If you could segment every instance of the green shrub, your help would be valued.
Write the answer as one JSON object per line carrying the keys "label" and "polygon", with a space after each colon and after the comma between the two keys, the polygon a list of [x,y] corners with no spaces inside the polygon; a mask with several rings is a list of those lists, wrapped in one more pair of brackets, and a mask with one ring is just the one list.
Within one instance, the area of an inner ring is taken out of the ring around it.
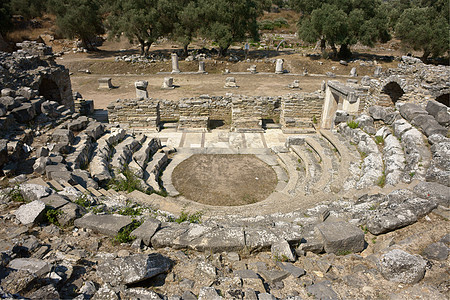
{"label": "green shrub", "polygon": [[259,22],[258,21],[258,26],[260,30],[273,30],[275,27],[274,23],[272,21],[268,20],[263,20]]}
{"label": "green shrub", "polygon": [[349,121],[348,120],[347,124],[351,129],[355,129],[359,127],[359,122],[356,122],[353,120]]}
{"label": "green shrub", "polygon": [[276,28],[289,27],[288,21],[285,18],[281,17],[276,19],[273,22],[274,27]]}
{"label": "green shrub", "polygon": [[9,191],[7,195],[11,201],[16,202],[26,202],[25,198],[23,196],[20,191],[19,187],[17,186],[15,187]]}
{"label": "green shrub", "polygon": [[125,227],[114,237],[114,241],[118,242],[119,243],[127,243],[133,241],[136,237],[131,235],[132,230],[133,231],[140,226],[143,222],[141,221],[133,220],[133,222],[129,225]]}
{"label": "green shrub", "polygon": [[108,187],[113,189],[116,191],[125,191],[129,193],[135,190],[138,190],[142,192],[145,192],[142,188],[139,180],[126,165],[122,173],[126,178],[127,179],[120,179],[114,178],[108,183]]}
{"label": "green shrub", "polygon": [[134,208],[132,207],[125,207],[121,209],[117,212],[117,213],[121,215],[128,216],[138,216],[142,215],[143,208],[141,207]]}
{"label": "green shrub", "polygon": [[59,210],[47,207],[46,206],[45,217],[45,222],[53,224],[59,227],[60,225],[57,217],[63,213]]}
{"label": "green shrub", "polygon": [[314,120],[312,120],[314,124],[317,124],[318,122],[316,117],[314,114],[313,119]]}
{"label": "green shrub", "polygon": [[91,203],[88,198],[86,194],[84,194],[80,196],[73,202],[80,206],[87,208],[91,206]]}

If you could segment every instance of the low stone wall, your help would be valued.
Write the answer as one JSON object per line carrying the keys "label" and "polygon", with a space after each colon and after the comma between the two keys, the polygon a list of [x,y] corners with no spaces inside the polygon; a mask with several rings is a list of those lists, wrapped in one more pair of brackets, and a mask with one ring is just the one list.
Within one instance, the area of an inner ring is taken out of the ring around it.
{"label": "low stone wall", "polygon": [[290,94],[282,98],[281,104],[280,123],[284,128],[303,127],[311,127],[314,121],[318,124],[320,123],[322,111],[322,107],[324,102],[324,94],[320,91],[315,93],[308,93]]}
{"label": "low stone wall", "polygon": [[[264,119],[272,119],[276,122],[282,119],[281,124],[292,127],[299,126],[311,127],[314,116],[320,122],[324,97],[322,92],[309,93],[289,94],[285,96],[271,97],[237,95],[227,96],[204,96],[182,99],[178,101],[155,99],[150,98],[141,100],[135,99],[126,100],[120,99],[112,102],[108,107],[109,122],[127,124],[131,127],[154,127],[156,122],[168,120],[183,121],[183,128],[189,128],[189,119],[198,120],[203,124],[205,119],[214,120],[232,120],[232,127],[241,128],[250,124],[260,128]],[[293,123],[286,122],[293,119]],[[198,123],[193,127],[199,127]]]}
{"label": "low stone wall", "polygon": [[108,105],[108,115],[110,123],[116,123],[127,124],[131,127],[148,127],[156,130],[159,128],[160,116],[160,101],[149,98],[144,100],[135,99],[129,100],[119,99],[113,102]]}

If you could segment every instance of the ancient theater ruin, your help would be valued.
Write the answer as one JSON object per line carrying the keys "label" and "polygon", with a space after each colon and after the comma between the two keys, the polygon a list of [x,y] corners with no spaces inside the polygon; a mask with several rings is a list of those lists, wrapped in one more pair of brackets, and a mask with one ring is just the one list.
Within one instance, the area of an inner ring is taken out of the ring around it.
{"label": "ancient theater ruin", "polygon": [[[370,297],[387,297],[387,292],[404,293],[404,289],[427,295],[448,295],[448,279],[446,289],[434,283],[435,278],[448,276],[450,168],[449,109],[450,67],[423,64],[420,60],[405,56],[400,59],[398,68],[382,70],[378,68],[373,76],[333,77],[317,74],[325,81],[313,92],[285,90],[275,97],[239,94],[240,87],[225,89],[223,94],[189,97],[176,100],[153,98],[148,75],[135,82],[136,94],[109,103],[103,120],[94,118],[92,101],[72,90],[69,70],[56,63],[50,48],[40,43],[24,42],[16,53],[0,53],[0,175],[4,184],[0,200],[2,226],[0,248],[0,296],[6,290],[36,299],[48,292],[84,299],[167,299],[188,299],[195,292],[202,299],[302,299],[296,291],[326,299]],[[286,74],[282,59],[277,59],[271,75],[257,74],[254,67],[247,76],[290,76],[287,80],[301,86],[304,74]],[[101,91],[106,93],[113,88],[109,76],[97,81]],[[172,76],[181,73],[176,54],[171,56]],[[164,80],[164,91],[173,91],[174,78]],[[208,76],[202,62],[193,76]]]}

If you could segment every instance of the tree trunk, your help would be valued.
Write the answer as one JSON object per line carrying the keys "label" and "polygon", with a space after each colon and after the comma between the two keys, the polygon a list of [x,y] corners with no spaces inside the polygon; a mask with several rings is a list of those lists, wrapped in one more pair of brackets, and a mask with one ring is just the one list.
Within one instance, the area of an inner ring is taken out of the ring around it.
{"label": "tree trunk", "polygon": [[331,44],[331,48],[333,52],[333,58],[336,58],[337,56],[338,51],[337,50],[336,46],[335,46],[334,42],[329,43]]}
{"label": "tree trunk", "polygon": [[227,47],[223,48],[219,46],[219,57],[225,57],[227,55],[227,51],[229,47],[230,46],[225,46]]}
{"label": "tree trunk", "polygon": [[421,58],[421,59],[425,64],[428,60],[428,58],[431,52],[429,50],[425,49],[423,54]]}
{"label": "tree trunk", "polygon": [[143,56],[145,52],[145,44],[143,40],[139,39],[138,40],[140,44],[140,55]]}
{"label": "tree trunk", "polygon": [[187,57],[189,53],[188,52],[188,45],[190,44],[186,44],[184,45],[183,46],[183,53],[184,57]]}
{"label": "tree trunk", "polygon": [[326,41],[325,39],[321,39],[320,43],[320,47],[322,55],[322,57],[325,57],[326,53],[325,54],[326,46]]}
{"label": "tree trunk", "polygon": [[148,56],[149,54],[149,50],[151,46],[152,43],[150,42],[146,42],[145,56]]}
{"label": "tree trunk", "polygon": [[351,57],[351,53],[352,54],[347,44],[342,44],[339,51],[338,57],[341,58],[347,58]]}
{"label": "tree trunk", "polygon": [[94,49],[94,48],[92,44],[89,39],[90,38],[83,37],[81,38],[83,46],[89,51],[95,50]]}

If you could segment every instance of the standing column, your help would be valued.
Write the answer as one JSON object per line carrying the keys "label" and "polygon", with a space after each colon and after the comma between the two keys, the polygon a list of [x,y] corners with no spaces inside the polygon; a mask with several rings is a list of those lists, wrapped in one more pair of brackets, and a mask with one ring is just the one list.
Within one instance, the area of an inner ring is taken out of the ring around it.
{"label": "standing column", "polygon": [[205,62],[203,61],[199,61],[199,68],[198,73],[206,73],[205,70]]}
{"label": "standing column", "polygon": [[178,57],[176,53],[172,53],[171,55],[172,65],[172,73],[180,73],[178,61]]}
{"label": "standing column", "polygon": [[276,62],[276,66],[275,73],[278,74],[282,74],[284,72],[283,67],[284,60],[282,59],[277,59]]}

